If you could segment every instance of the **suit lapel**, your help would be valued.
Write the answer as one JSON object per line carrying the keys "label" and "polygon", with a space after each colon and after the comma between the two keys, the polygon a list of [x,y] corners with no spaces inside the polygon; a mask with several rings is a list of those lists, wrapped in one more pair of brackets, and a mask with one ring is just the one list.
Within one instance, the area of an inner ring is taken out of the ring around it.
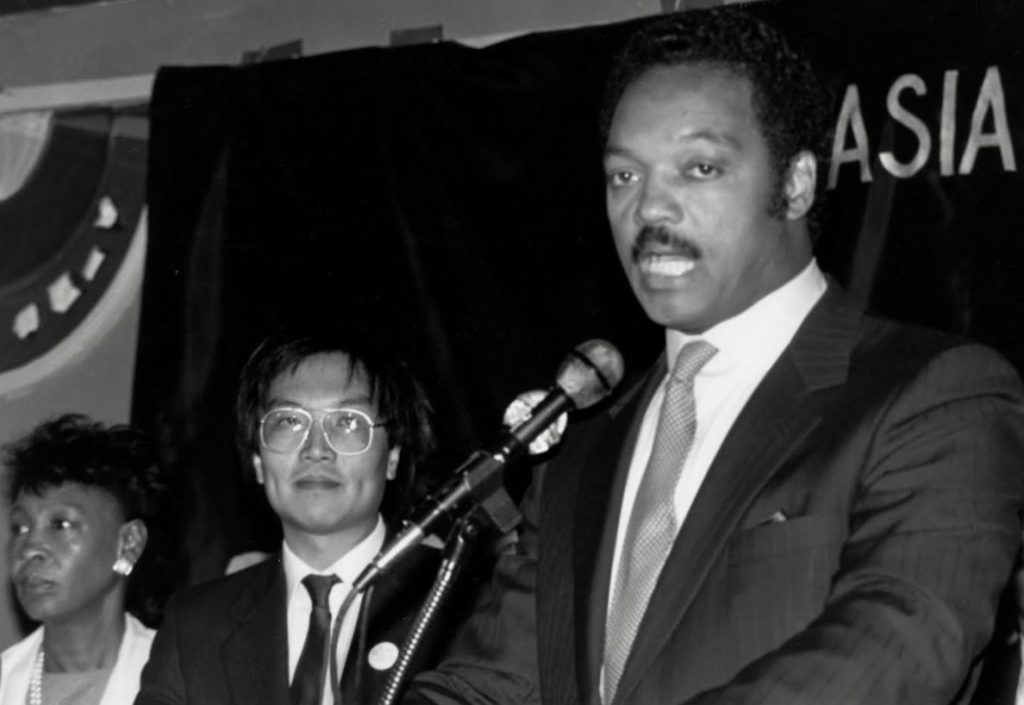
{"label": "suit lapel", "polygon": [[840,384],[846,379],[850,355],[858,333],[859,313],[848,307],[831,281],[829,289],[807,318],[794,339],[762,381],[731,428],[702,485],[668,557],[641,624],[618,689],[616,700],[627,697],[676,629],[743,514],[767,482],[818,425],[821,420],[818,391]]}
{"label": "suit lapel", "polygon": [[279,556],[265,561],[265,570],[251,582],[240,596],[231,614],[237,627],[226,639],[222,648],[223,664],[234,703],[278,705],[287,701],[287,660],[286,589],[284,573]]}

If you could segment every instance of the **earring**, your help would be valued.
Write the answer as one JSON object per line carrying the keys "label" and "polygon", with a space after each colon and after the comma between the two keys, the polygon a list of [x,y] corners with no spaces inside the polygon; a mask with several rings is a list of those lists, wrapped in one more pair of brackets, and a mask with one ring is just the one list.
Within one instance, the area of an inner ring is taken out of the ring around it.
{"label": "earring", "polygon": [[112,567],[113,571],[125,577],[130,575],[134,567],[134,563],[125,557],[122,556],[117,558]]}

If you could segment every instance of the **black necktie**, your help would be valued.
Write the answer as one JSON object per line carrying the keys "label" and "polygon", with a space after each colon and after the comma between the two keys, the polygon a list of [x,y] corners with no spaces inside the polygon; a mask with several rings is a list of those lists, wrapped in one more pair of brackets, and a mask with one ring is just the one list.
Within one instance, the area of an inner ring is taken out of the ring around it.
{"label": "black necktie", "polygon": [[291,705],[321,705],[326,674],[328,643],[331,621],[331,617],[328,597],[332,587],[340,581],[335,575],[311,575],[305,577],[302,581],[312,600],[312,607],[306,639],[289,690]]}

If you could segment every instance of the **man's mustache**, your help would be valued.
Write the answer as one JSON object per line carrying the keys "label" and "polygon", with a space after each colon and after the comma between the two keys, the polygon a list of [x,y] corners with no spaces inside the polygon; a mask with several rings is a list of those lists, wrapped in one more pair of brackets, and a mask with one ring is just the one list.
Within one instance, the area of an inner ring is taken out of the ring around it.
{"label": "man's mustache", "polygon": [[680,255],[689,259],[696,260],[701,257],[701,250],[697,244],[685,238],[673,235],[668,229],[662,226],[652,226],[648,225],[642,227],[637,236],[632,249],[632,257],[634,262],[638,261],[643,251],[652,246],[657,246],[663,250],[669,248],[667,254],[673,254]]}

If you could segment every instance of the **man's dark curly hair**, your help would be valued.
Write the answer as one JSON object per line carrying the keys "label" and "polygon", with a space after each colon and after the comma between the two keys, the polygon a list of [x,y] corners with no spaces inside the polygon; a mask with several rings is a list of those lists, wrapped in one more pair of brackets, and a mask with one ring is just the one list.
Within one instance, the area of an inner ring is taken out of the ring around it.
{"label": "man's dark curly hair", "polygon": [[745,11],[732,6],[676,13],[658,18],[632,35],[615,59],[606,85],[601,116],[602,133],[607,137],[616,107],[628,87],[645,72],[656,67],[694,64],[725,68],[751,81],[753,108],[773,160],[777,187],[769,212],[778,217],[785,211],[786,204],[781,189],[792,159],[802,151],[810,151],[819,161],[819,185],[830,146],[832,100],[830,92],[815,73],[807,58],[797,53],[776,29]]}
{"label": "man's dark curly hair", "polygon": [[379,417],[376,421],[385,423],[388,434],[389,448],[400,447],[401,453],[395,479],[387,484],[381,510],[385,517],[394,519],[407,513],[416,487],[416,473],[434,450],[435,440],[432,423],[432,408],[423,389],[406,363],[365,340],[350,340],[338,335],[319,335],[296,338],[267,339],[259,345],[243,367],[236,403],[236,444],[244,465],[251,470],[251,458],[259,452],[259,425],[263,415],[268,411],[268,389],[279,375],[294,372],[304,360],[319,354],[340,353],[348,357],[351,372],[361,370],[367,377],[371,399],[376,405]]}
{"label": "man's dark curly hair", "polygon": [[41,495],[53,488],[72,483],[103,490],[116,500],[126,521],[140,519],[148,529],[146,546],[129,579],[127,594],[127,608],[147,624],[157,624],[164,599],[175,585],[175,530],[172,511],[172,488],[158,462],[155,445],[146,433],[127,425],[106,426],[81,414],[66,414],[40,424],[27,435],[3,447],[6,472],[5,495],[9,503],[26,494]]}

